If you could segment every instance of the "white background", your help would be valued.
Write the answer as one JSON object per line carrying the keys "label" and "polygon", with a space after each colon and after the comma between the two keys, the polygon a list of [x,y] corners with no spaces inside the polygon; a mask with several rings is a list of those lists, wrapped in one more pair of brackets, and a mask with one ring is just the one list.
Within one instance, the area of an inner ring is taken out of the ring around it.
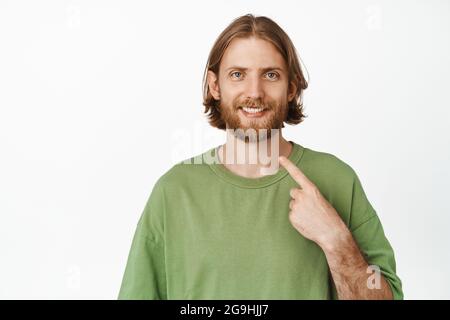
{"label": "white background", "polygon": [[306,121],[297,126],[288,126],[284,132],[286,137],[309,148],[334,154],[354,168],[363,183],[367,196],[381,218],[386,234],[394,249],[406,299],[450,298],[450,205],[448,200],[450,187],[450,100],[448,91],[450,80],[450,1],[442,1],[161,1],[0,1],[0,298],[79,299],[116,299],[136,224],[156,180],[176,162],[197,154],[224,141],[225,132],[209,127],[203,113],[201,81],[208,54],[217,36],[234,18],[247,13],[266,15],[275,20],[291,37],[309,74],[309,87],[305,92]]}

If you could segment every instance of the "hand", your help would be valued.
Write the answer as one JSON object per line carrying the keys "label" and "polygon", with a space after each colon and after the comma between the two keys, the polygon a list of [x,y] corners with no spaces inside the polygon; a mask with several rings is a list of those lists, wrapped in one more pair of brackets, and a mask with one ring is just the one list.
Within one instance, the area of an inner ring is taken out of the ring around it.
{"label": "hand", "polygon": [[299,184],[300,188],[294,188],[290,190],[291,200],[289,204],[290,211],[289,214],[289,219],[293,227],[306,238],[315,242],[321,247],[325,248],[336,243],[337,240],[348,235],[348,229],[337,212],[331,205],[322,195],[316,185],[307,178],[300,169],[284,156],[279,156],[279,163],[285,168],[293,179]]}

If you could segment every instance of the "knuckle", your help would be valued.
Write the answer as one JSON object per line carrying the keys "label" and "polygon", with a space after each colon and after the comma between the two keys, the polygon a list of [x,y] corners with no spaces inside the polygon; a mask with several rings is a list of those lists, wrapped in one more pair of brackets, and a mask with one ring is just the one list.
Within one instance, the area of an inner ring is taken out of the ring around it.
{"label": "knuckle", "polygon": [[319,188],[318,190],[317,186],[313,185],[312,187],[311,185],[311,191],[317,196],[319,196],[321,194]]}

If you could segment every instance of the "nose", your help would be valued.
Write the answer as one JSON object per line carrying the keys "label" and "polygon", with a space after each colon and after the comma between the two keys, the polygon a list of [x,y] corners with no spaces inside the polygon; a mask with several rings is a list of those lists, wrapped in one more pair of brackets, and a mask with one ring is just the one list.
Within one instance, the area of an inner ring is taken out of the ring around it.
{"label": "nose", "polygon": [[264,93],[261,79],[257,77],[249,77],[247,78],[246,89],[245,94],[247,99],[261,99],[264,97]]}

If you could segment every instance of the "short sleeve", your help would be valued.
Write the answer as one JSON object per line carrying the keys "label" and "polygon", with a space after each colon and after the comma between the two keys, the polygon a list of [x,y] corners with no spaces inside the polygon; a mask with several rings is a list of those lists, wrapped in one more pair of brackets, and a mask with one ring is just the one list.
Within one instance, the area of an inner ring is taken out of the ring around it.
{"label": "short sleeve", "polygon": [[144,210],[139,220],[133,239],[127,261],[118,298],[120,300],[131,299],[162,300],[167,299],[166,287],[165,256],[164,233],[164,199],[163,194],[158,185],[156,184],[148,200]]}
{"label": "short sleeve", "polygon": [[391,288],[394,300],[403,300],[402,284],[400,279],[396,273],[396,263],[393,249],[385,235],[383,228],[378,216],[374,211],[374,215],[368,220],[352,231],[353,236],[365,258],[368,264],[377,266]]}
{"label": "short sleeve", "polygon": [[[353,171],[354,176],[353,181],[350,215],[348,226],[360,250],[369,266],[373,265],[377,266],[384,277],[390,286],[394,300],[403,300],[402,284],[400,279],[396,273],[396,263],[393,249],[388,240],[385,234],[380,220],[375,210],[370,203],[367,197],[357,174]],[[331,299],[338,299],[334,283],[331,283]]]}

